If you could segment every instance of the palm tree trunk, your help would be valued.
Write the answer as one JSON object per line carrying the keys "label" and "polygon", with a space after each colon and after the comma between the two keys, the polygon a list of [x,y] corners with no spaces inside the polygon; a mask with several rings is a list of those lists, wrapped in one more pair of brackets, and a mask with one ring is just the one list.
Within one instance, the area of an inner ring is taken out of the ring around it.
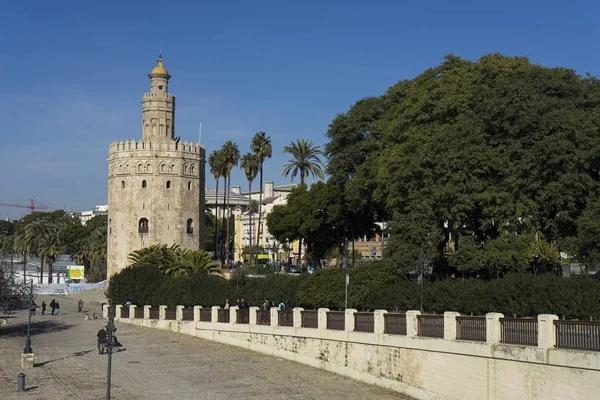
{"label": "palm tree trunk", "polygon": [[216,200],[215,205],[216,203],[215,212],[216,216],[215,221],[215,231],[214,248],[215,250],[213,259],[216,259],[218,256],[218,245],[219,219],[219,207],[218,203],[219,185],[219,179],[217,179],[216,182]]}
{"label": "palm tree trunk", "polygon": [[[224,179],[223,190],[224,193],[222,218],[221,223],[224,223],[225,219],[226,208],[227,192],[226,193],[227,185],[227,177],[226,175],[222,178]],[[219,246],[219,258],[222,262],[223,260],[223,248]],[[225,230],[225,226],[223,224],[223,231]],[[219,237],[219,239],[219,245],[221,241]],[[221,235],[223,234],[222,232]]]}
{"label": "palm tree trunk", "polygon": [[43,283],[43,279],[44,265],[44,256],[41,256],[40,269],[40,281],[39,279],[40,284]]}
{"label": "palm tree trunk", "polygon": [[261,163],[260,170],[260,190],[259,195],[258,212],[259,216],[258,217],[258,222],[257,239],[256,237],[257,243],[257,248],[260,244],[261,228],[262,205],[263,187],[263,163]]}
{"label": "palm tree trunk", "polygon": [[[301,236],[299,239],[298,259],[298,265],[297,265],[300,272],[302,272],[302,264],[301,260],[302,248],[302,243],[303,241]],[[300,175],[301,185],[304,185],[304,172],[303,168],[300,168]]]}
{"label": "palm tree trunk", "polygon": [[[252,264],[253,256],[253,248],[252,231],[253,227],[252,222],[252,211],[249,207],[249,233],[250,253],[250,264]],[[251,193],[251,182],[250,180],[248,181],[249,185],[249,193]]]}
{"label": "palm tree trunk", "polygon": [[27,252],[24,252],[23,255],[23,280],[24,284],[26,280],[26,272],[27,256]]}
{"label": "palm tree trunk", "polygon": [[226,236],[224,246],[225,244],[225,258],[227,264],[229,260],[229,230],[231,213],[230,206],[230,188],[231,180],[230,173],[228,179],[227,194],[227,215]]}
{"label": "palm tree trunk", "polygon": [[49,284],[53,283],[53,276],[52,278],[53,270],[53,261],[54,263],[53,257],[49,257],[48,264],[48,269],[49,275],[48,282]]}

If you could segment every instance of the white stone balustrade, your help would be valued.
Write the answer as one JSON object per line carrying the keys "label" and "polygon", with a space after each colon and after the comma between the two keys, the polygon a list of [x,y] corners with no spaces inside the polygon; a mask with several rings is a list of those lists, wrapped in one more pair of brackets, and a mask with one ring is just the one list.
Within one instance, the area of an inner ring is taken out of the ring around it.
{"label": "white stone balustrade", "polygon": [[121,315],[122,305],[116,305],[115,308],[115,319],[120,319],[121,317]]}
{"label": "white stone balustrade", "polygon": [[182,321],[183,319],[183,314],[184,306],[176,306],[176,320],[178,321]]}
{"label": "white stone balustrade", "polygon": [[344,313],[345,321],[344,319],[345,325],[344,323],[345,331],[348,332],[353,332],[355,329],[355,318],[354,316],[357,311],[356,309],[346,309]]}
{"label": "white stone balustrade", "polygon": [[456,317],[460,316],[460,313],[456,312],[444,312],[444,340],[456,340],[457,332],[457,324]]}
{"label": "white stone balustrade", "polygon": [[302,326],[302,311],[304,311],[305,310],[301,307],[296,307],[292,309],[293,313],[293,327],[296,328],[301,328]]}
{"label": "white stone balustrade", "polygon": [[129,318],[135,318],[136,316],[136,310],[137,306],[135,305],[130,305],[129,308]]}
{"label": "white stone balustrade", "polygon": [[385,314],[389,311],[385,310],[375,310],[374,313],[374,334],[383,334],[385,330]]}
{"label": "white stone balustrade", "polygon": [[166,318],[166,312],[167,306],[163,305],[160,305],[159,308],[159,320],[165,320]]}
{"label": "white stone balustrade", "polygon": [[[194,306],[193,308],[194,312],[193,319],[194,322],[199,322],[201,318],[201,313],[202,307],[200,306]],[[212,318],[212,313],[211,316]]]}

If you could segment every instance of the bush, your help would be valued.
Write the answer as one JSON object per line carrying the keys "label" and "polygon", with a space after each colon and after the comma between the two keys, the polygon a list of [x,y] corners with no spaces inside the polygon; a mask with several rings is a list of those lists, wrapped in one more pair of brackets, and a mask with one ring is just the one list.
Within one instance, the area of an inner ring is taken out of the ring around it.
{"label": "bush", "polygon": [[[382,262],[365,264],[353,269],[332,269],[320,270],[313,275],[296,276],[275,274],[260,278],[243,277],[236,281],[213,276],[197,276],[173,278],[162,274],[156,267],[127,268],[111,278],[108,293],[109,298],[117,304],[123,304],[129,300],[139,305],[202,306],[223,305],[227,297],[233,305],[237,298],[243,298],[251,305],[260,306],[266,297],[275,302],[288,301],[291,306],[300,306],[307,309],[325,307],[332,309],[343,309],[345,294],[345,273],[350,274],[350,284],[348,290],[348,307],[363,310],[385,309],[393,311],[419,310],[421,300],[421,287],[417,282],[409,281]],[[546,313],[555,314],[569,318],[600,318],[600,281],[588,277],[564,278],[547,275],[513,274],[497,280],[485,281],[476,279],[439,281],[425,284],[423,288],[423,302],[425,311],[431,313],[442,313],[446,311],[456,311],[466,315],[483,315],[491,311],[500,312],[508,316],[533,316]]]}

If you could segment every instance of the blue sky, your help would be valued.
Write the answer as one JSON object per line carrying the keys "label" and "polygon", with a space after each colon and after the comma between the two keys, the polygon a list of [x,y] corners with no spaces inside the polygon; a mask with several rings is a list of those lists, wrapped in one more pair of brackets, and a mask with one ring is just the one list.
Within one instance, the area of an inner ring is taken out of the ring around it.
{"label": "blue sky", "polygon": [[[199,121],[203,121],[203,141],[209,153],[231,139],[246,153],[253,133],[264,130],[273,139],[274,157],[267,161],[265,179],[287,184],[280,171],[287,158],[280,150],[291,141],[305,137],[323,146],[328,123],[362,97],[380,94],[399,80],[413,78],[425,69],[437,65],[449,52],[471,60],[495,52],[529,57],[531,61],[548,66],[564,66],[598,76],[600,68],[597,17],[600,7],[595,1],[427,1],[191,1],[103,1],[13,2],[1,1],[0,92],[0,202],[27,204],[30,197],[54,209],[88,209],[107,202],[107,154],[110,141],[141,138],[141,95],[149,89],[148,74],[153,67],[162,42],[164,63],[172,76],[169,89],[177,98],[176,134],[184,140],[197,140]],[[28,210],[0,207],[0,216],[20,217]],[[242,172],[235,170],[232,183],[246,186]],[[206,186],[214,188],[214,180],[209,176]]]}

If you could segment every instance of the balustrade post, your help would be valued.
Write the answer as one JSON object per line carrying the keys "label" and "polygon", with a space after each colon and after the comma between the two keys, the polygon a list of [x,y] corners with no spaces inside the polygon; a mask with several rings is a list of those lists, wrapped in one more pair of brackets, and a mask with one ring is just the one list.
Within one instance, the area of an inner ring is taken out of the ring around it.
{"label": "balustrade post", "polygon": [[251,306],[249,309],[249,324],[252,325],[256,325],[257,323],[257,312],[260,308],[255,306]]}
{"label": "balustrade post", "polygon": [[121,315],[122,305],[116,305],[115,308],[115,320],[119,320],[121,317]]}
{"label": "balustrade post", "polygon": [[279,312],[280,308],[278,307],[272,307],[270,310],[270,326],[279,326]]}
{"label": "balustrade post", "polygon": [[110,305],[106,304],[104,304],[102,310],[102,315],[103,319],[107,319],[109,315],[109,309]]}
{"label": "balustrade post", "polygon": [[[193,309],[193,321],[196,323],[200,321],[201,317],[201,313],[202,307],[200,306],[194,306]],[[210,319],[214,322],[217,322],[213,320],[212,319],[212,318]]]}
{"label": "balustrade post", "polygon": [[374,313],[374,333],[377,334],[383,334],[385,331],[385,314],[389,312],[386,310],[375,310]]}
{"label": "balustrade post", "polygon": [[240,308],[237,306],[232,306],[229,308],[230,318],[230,324],[236,324],[238,315],[237,310]]}
{"label": "balustrade post", "polygon": [[355,309],[346,309],[345,312],[344,318],[345,324],[344,322],[345,331],[347,332],[351,331],[350,332],[355,330],[355,313],[358,311]]}
{"label": "balustrade post", "polygon": [[165,320],[166,318],[166,310],[167,306],[163,305],[160,305],[159,308],[159,320]]}
{"label": "balustrade post", "polygon": [[414,337],[418,336],[418,315],[422,315],[420,311],[412,310],[410,310],[406,312],[406,336],[409,337]]}
{"label": "balustrade post", "polygon": [[132,319],[136,317],[136,310],[137,306],[135,305],[130,305],[129,308],[129,318]]}
{"label": "balustrade post", "polygon": [[144,308],[144,319],[150,319],[150,312],[151,306],[149,305],[145,305]]}
{"label": "balustrade post", "polygon": [[456,340],[457,332],[457,322],[456,317],[460,316],[460,313],[456,312],[444,312],[444,340]]}
{"label": "balustrade post", "polygon": [[501,339],[501,324],[500,319],[504,318],[504,314],[500,313],[496,313],[492,312],[486,314],[486,342],[489,344],[495,344],[500,343]]}
{"label": "balustrade post", "polygon": [[302,327],[302,311],[304,311],[305,310],[301,307],[297,307],[293,308],[293,326],[294,328],[298,328]]}
{"label": "balustrade post", "polygon": [[219,318],[218,320],[219,314],[220,306],[212,306],[211,309],[211,321],[214,323],[219,322]]}
{"label": "balustrade post", "polygon": [[548,314],[542,314],[538,316],[538,348],[546,349],[550,349],[555,347],[556,343],[556,333],[555,329],[554,322],[560,318],[556,315]]}
{"label": "balustrade post", "polygon": [[176,307],[176,320],[178,321],[182,321],[183,319],[183,314],[184,306],[179,305],[177,306]]}
{"label": "balustrade post", "polygon": [[321,330],[326,330],[327,328],[327,314],[330,310],[327,308],[319,308],[318,311],[318,329]]}

